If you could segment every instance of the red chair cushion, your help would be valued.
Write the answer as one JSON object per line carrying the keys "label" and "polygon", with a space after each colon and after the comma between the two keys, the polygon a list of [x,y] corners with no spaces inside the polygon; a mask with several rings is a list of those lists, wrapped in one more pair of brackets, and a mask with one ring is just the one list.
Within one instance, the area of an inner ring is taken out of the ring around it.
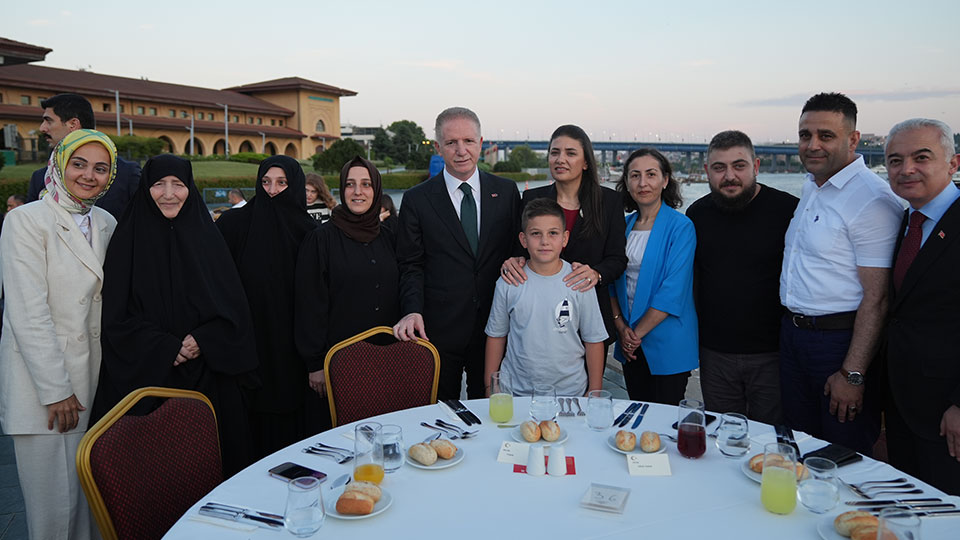
{"label": "red chair cushion", "polygon": [[434,357],[429,349],[411,342],[396,342],[386,346],[376,345],[362,341],[350,345],[334,353],[330,360],[328,374],[330,378],[338,426],[374,416],[430,403],[435,369]]}
{"label": "red chair cushion", "polygon": [[120,539],[156,539],[161,537],[190,507],[222,481],[219,441],[214,413],[206,404],[196,399],[169,398],[156,410],[145,416],[123,416],[96,440],[91,450],[91,468],[93,476]]}

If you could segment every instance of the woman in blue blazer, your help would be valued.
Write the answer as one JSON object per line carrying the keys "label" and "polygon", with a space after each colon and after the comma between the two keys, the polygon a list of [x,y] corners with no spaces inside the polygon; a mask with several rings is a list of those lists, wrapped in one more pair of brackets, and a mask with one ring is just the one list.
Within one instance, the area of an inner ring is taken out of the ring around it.
{"label": "woman in blue blazer", "polygon": [[628,158],[616,190],[629,196],[624,198],[625,211],[634,211],[626,217],[628,265],[626,271],[615,283],[611,296],[613,313],[619,338],[614,351],[615,358],[624,364],[624,375],[630,399],[675,405],[683,399],[690,371],[698,367],[698,330],[693,298],[693,264],[696,241],[694,226],[690,220],[675,209],[681,205],[679,186],[673,178],[669,161],[655,149],[644,148],[634,151]]}

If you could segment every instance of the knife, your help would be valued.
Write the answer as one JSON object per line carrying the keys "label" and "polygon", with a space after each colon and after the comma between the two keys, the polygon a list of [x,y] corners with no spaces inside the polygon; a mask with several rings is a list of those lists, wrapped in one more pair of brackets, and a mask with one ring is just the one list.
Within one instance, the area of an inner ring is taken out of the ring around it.
{"label": "knife", "polygon": [[640,425],[649,406],[649,403],[644,403],[637,414],[637,418],[631,428],[634,431]]}
{"label": "knife", "polygon": [[479,417],[478,417],[468,408],[461,402],[458,400],[452,400],[456,405],[464,409],[466,414],[470,417],[473,423],[480,425],[482,423]]}
{"label": "knife", "polygon": [[907,498],[909,499],[889,500],[861,501],[848,501],[844,504],[851,506],[873,506],[895,504],[903,504],[908,505],[918,503],[935,503],[944,502],[939,498]]}
{"label": "knife", "polygon": [[625,427],[629,423],[633,416],[636,412],[641,406],[641,402],[636,402],[631,405],[631,409],[626,413],[626,417],[618,424],[618,427]]}
{"label": "knife", "polygon": [[[952,510],[943,510],[921,511],[916,511],[912,512],[914,515],[922,517],[956,516],[960,514],[960,509],[956,509]],[[879,510],[875,510],[870,512],[879,516]]]}
{"label": "knife", "polygon": [[783,424],[775,425],[775,429],[777,437],[777,441],[780,443],[789,445],[795,449],[797,461],[803,463],[803,458],[798,446],[794,438],[793,431],[787,426]]}
{"label": "knife", "polygon": [[932,509],[957,509],[956,505],[949,503],[940,503],[938,504],[903,504],[887,505],[865,506],[858,507],[858,510],[873,512],[879,511],[885,508],[895,508],[911,510]]}
{"label": "knife", "polygon": [[443,400],[443,403],[462,421],[469,427],[472,423],[472,419],[466,414],[465,408],[461,405],[458,407],[454,400]]}
{"label": "knife", "polygon": [[636,403],[632,403],[614,420],[613,425],[619,425],[624,418],[626,418],[627,414],[631,412],[635,409]]}
{"label": "knife", "polygon": [[236,511],[225,508],[228,505],[218,505],[215,502],[213,507],[209,504],[205,505],[199,509],[198,513],[202,515],[239,522],[247,522],[264,528],[273,529],[280,529],[284,527],[283,519],[277,519],[270,517],[265,517],[259,512],[250,511],[243,509]]}

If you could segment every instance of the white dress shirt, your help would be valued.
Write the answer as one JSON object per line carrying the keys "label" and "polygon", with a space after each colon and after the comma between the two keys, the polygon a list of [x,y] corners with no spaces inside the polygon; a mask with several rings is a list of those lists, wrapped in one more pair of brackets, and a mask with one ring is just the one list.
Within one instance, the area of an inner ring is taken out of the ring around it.
{"label": "white dress shirt", "polygon": [[[449,173],[446,168],[443,168],[443,175],[446,187],[456,213],[459,219],[461,204],[464,194],[460,189],[460,185],[464,182]],[[475,168],[473,174],[466,182],[472,189],[473,196],[476,203],[477,215],[477,222],[478,240],[479,238],[480,229],[481,203],[479,170]]]}
{"label": "white dress shirt", "polygon": [[82,234],[83,234],[87,241],[92,247],[92,236],[91,232],[92,222],[92,212],[85,214],[79,214],[75,213],[71,214],[72,217],[77,224]]}
{"label": "white dress shirt", "polygon": [[818,188],[810,173],[802,189],[801,198],[786,233],[784,254],[780,283],[780,301],[790,311],[810,316],[816,316],[857,310],[862,299],[863,291],[856,267],[890,268],[897,235],[905,205],[895,196],[887,183],[866,168],[861,155]]}
{"label": "white dress shirt", "polygon": [[[960,196],[960,189],[951,180],[937,196],[918,209],[910,208],[910,216],[917,210],[927,218],[921,226],[922,236],[921,246],[926,242],[935,227],[943,216],[952,205]],[[904,237],[908,233],[909,227],[904,228]]]}

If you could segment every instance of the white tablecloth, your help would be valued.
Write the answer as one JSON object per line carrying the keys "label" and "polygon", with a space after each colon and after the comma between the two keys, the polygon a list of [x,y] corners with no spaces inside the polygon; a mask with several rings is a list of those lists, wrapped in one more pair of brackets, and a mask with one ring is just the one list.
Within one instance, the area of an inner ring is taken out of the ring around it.
{"label": "white tablecloth", "polygon": [[[740,468],[741,459],[725,458],[708,438],[706,455],[694,461],[680,456],[674,444],[664,438],[673,474],[668,477],[629,477],[625,456],[610,449],[605,441],[617,428],[597,433],[586,428],[584,417],[559,417],[560,426],[569,432],[565,455],[575,457],[576,476],[534,477],[513,472],[513,466],[495,461],[502,441],[511,440],[510,429],[498,428],[488,417],[486,399],[465,402],[483,421],[479,437],[454,442],[466,452],[463,462],[444,470],[426,471],[407,465],[388,475],[380,486],[394,497],[393,505],[383,513],[364,520],[344,521],[328,517],[315,537],[393,539],[425,535],[444,538],[635,538],[655,539],[690,538],[783,539],[820,538],[815,527],[825,517],[809,512],[799,504],[792,514],[784,516],[768,513],[760,503],[760,485],[745,477]],[[301,449],[317,441],[352,449],[352,441],[341,434],[354,431],[352,423],[323,433],[264,458],[214,489],[185,514],[164,538],[172,539],[262,539],[293,538],[288,532],[259,529],[247,533],[190,520],[204,502],[214,501],[283,514],[287,489],[286,484],[269,476],[267,470],[288,460],[328,473],[328,481],[352,470],[352,462],[341,466],[328,458],[302,453]],[[437,404],[369,419],[402,426],[405,446],[423,440],[431,431],[418,424],[438,418],[452,420]],[[583,509],[578,503],[592,482],[632,489],[623,515]],[[868,459],[839,469],[844,480],[888,479],[906,475],[886,464]],[[648,430],[669,433],[678,416],[676,407],[652,404],[637,431]],[[923,518],[923,540],[960,538],[960,517]],[[750,422],[751,449],[747,457],[762,452],[763,444],[776,441],[773,429],[767,425]],[[515,398],[513,424],[527,419],[529,398]],[[797,443],[804,453],[824,446],[823,442],[797,432]],[[859,499],[842,487],[840,505],[826,515],[833,516],[849,509],[842,501]],[[915,479],[925,493],[914,497],[948,497],[937,489]],[[613,409],[617,416],[630,402],[616,401]],[[949,501],[960,504],[960,497],[949,497]]]}

